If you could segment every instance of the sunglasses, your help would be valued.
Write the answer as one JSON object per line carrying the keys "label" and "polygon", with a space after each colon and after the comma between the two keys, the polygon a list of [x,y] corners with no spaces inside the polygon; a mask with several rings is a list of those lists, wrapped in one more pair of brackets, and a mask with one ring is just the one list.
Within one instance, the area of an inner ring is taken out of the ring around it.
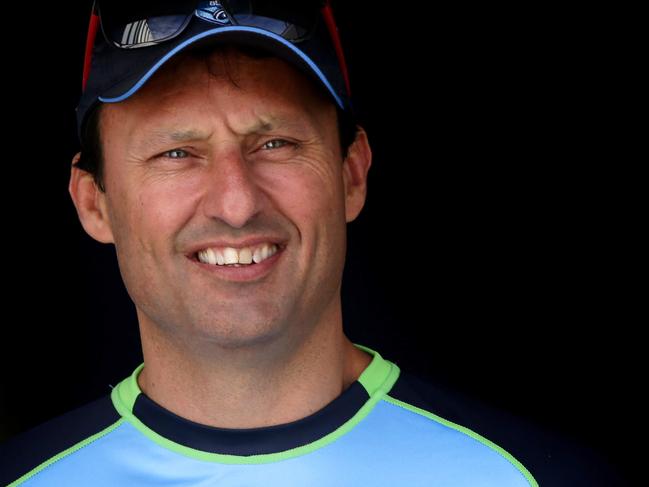
{"label": "sunglasses", "polygon": [[318,22],[322,16],[334,46],[348,95],[350,91],[347,68],[337,28],[329,0],[213,0],[209,1],[183,0],[170,1],[150,0],[127,1],[123,0],[94,0],[89,26],[84,62],[83,83],[84,91],[90,72],[93,46],[99,30],[108,44],[120,49],[138,49],[160,44],[175,38],[185,30],[194,16],[213,23],[217,26],[246,26],[268,31],[296,44],[306,41],[315,33]]}

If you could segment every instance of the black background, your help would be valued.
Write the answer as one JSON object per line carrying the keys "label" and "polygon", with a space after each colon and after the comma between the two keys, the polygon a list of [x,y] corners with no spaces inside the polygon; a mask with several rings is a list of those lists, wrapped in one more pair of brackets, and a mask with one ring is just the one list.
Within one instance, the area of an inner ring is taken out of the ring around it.
{"label": "black background", "polygon": [[[583,136],[591,128],[590,111],[597,101],[590,82],[578,73],[581,61],[592,54],[578,29],[575,13],[483,6],[433,7],[424,12],[362,1],[334,3],[350,69],[354,99],[374,153],[367,204],[358,220],[349,226],[349,248],[343,288],[345,328],[352,341],[370,346],[397,364],[592,446],[624,468],[630,461],[627,445],[638,417],[638,384],[633,381],[639,322],[628,309],[636,296],[629,292],[623,272],[625,247],[615,215],[615,186]],[[67,191],[70,161],[77,149],[74,112],[80,93],[83,52],[91,2],[60,2],[58,6],[6,13],[7,23],[20,30],[5,42],[4,69],[4,268],[5,272],[0,417],[0,438],[6,438],[99,396],[132,371],[141,359],[134,308],[123,286],[112,247],[96,243],[82,231]]]}

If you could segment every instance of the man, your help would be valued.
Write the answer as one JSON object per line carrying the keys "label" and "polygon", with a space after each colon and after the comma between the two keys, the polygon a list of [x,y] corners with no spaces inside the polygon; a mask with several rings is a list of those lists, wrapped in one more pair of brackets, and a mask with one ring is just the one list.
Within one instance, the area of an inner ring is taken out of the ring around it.
{"label": "man", "polygon": [[15,440],[3,455],[3,476],[12,486],[275,485],[316,486],[394,485],[523,487],[538,485],[526,468],[501,447],[423,406],[422,385],[372,349],[353,343],[343,334],[340,293],[346,243],[346,224],[356,218],[364,205],[371,152],[366,133],[359,126],[345,142],[351,111],[344,61],[330,7],[312,2],[208,2],[143,2],[136,7],[118,2],[97,2],[91,22],[82,96],[77,113],[82,149],[73,159],[69,190],[84,230],[97,241],[114,244],[125,285],[136,307],[145,362],[103,398],[48,423]]}

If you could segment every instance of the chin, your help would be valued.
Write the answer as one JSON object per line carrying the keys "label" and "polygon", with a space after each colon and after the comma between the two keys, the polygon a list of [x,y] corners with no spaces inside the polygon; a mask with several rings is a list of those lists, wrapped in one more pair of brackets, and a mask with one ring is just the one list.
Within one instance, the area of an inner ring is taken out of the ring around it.
{"label": "chin", "polygon": [[225,349],[245,348],[262,345],[273,341],[285,331],[285,326],[283,326],[281,321],[269,321],[268,318],[263,319],[250,317],[247,321],[241,316],[237,316],[236,321],[221,322],[220,320],[211,320],[208,322],[199,324],[198,327],[194,327],[194,336],[199,340],[213,344]]}

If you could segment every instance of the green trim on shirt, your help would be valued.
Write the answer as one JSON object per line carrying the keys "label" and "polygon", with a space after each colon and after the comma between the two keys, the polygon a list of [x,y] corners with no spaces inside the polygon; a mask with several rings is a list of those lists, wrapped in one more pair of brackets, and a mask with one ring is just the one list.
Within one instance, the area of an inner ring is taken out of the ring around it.
{"label": "green trim on shirt", "polygon": [[124,422],[124,418],[120,418],[119,420],[97,433],[77,443],[54,456],[49,458],[45,461],[8,485],[7,487],[15,487],[23,483],[54,463],[88,445],[98,439],[108,434]]}
{"label": "green trim on shirt", "polygon": [[467,435],[488,447],[494,450],[510,462],[527,480],[530,484],[530,487],[540,487],[529,471],[514,457],[508,452],[501,447],[471,430],[465,427],[452,422],[423,409],[419,408],[387,395],[383,397],[385,401],[426,417],[445,426],[458,431]]}
{"label": "green trim on shirt", "polygon": [[191,448],[172,441],[160,435],[141,422],[132,412],[136,398],[142,392],[137,382],[137,378],[145,364],[140,364],[129,377],[120,382],[112,391],[111,398],[115,407],[121,416],[148,438],[159,445],[180,454],[196,459],[213,462],[232,464],[259,464],[275,462],[305,455],[325,446],[341,437],[351,430],[364,418],[368,415],[377,403],[392,387],[398,378],[400,370],[396,364],[382,358],[379,353],[371,349],[360,345],[353,344],[359,348],[373,355],[373,359],[360,376],[358,380],[367,391],[370,397],[354,416],[334,431],[307,445],[275,453],[244,456],[212,453]]}

